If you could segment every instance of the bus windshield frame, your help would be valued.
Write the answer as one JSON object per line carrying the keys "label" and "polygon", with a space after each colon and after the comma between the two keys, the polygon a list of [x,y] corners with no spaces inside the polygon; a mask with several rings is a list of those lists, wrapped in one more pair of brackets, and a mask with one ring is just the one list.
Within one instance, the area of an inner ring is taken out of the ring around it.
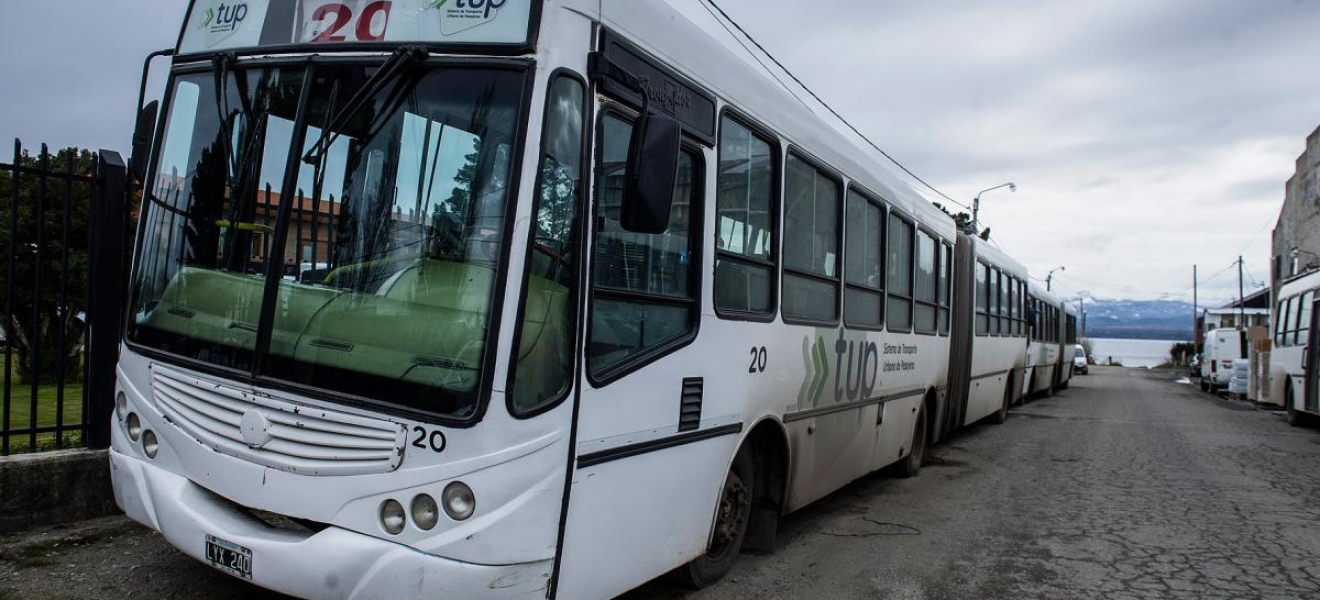
{"label": "bus windshield frame", "polygon": [[[489,405],[509,270],[509,260],[535,73],[530,59],[451,57],[418,59],[368,101],[361,115],[345,115],[343,107],[389,58],[301,56],[187,64],[173,69],[148,176],[136,248],[125,342],[134,352],[257,387],[282,390],[321,400],[461,427],[479,423]],[[327,142],[319,167],[308,153],[329,121],[354,123]],[[223,153],[230,160],[210,159],[221,175],[203,183],[194,177],[206,151]],[[356,192],[365,215],[348,235]],[[248,240],[242,252],[216,252],[238,236]],[[466,180],[468,212],[452,208],[460,190]],[[175,238],[210,236],[200,251]],[[210,195],[211,209],[181,205],[198,202],[195,190]],[[192,150],[171,148],[171,137],[186,137]],[[424,209],[410,209],[398,203],[415,198],[424,198]],[[370,197],[368,188],[391,189],[385,201]],[[412,227],[416,240],[401,244],[399,231]],[[176,173],[181,153],[192,172]],[[461,105],[469,97],[491,105]]]}

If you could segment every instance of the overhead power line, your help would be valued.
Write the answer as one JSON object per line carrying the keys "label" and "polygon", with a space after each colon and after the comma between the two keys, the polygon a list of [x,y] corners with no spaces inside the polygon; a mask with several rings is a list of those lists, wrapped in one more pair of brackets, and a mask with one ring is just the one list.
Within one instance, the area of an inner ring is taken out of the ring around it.
{"label": "overhead power line", "polygon": [[[970,206],[954,199],[933,186],[889,154],[856,127],[817,94],[752,36],[720,6],[713,0],[702,0],[717,12],[761,52],[823,107],[870,146],[912,178],[933,192],[946,200],[967,210],[971,210]],[[760,64],[777,79],[778,79],[764,63]],[[761,61],[748,49],[749,54]]]}

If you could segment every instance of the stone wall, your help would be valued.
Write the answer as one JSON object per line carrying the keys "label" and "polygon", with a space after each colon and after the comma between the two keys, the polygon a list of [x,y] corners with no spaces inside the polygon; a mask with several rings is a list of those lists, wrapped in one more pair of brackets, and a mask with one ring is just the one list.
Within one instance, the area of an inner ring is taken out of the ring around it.
{"label": "stone wall", "polygon": [[[1306,150],[1297,158],[1295,175],[1287,182],[1285,199],[1273,236],[1273,255],[1274,263],[1272,271],[1273,298],[1277,298],[1279,283],[1297,272],[1306,271],[1308,266],[1320,267],[1320,127],[1307,137]],[[1294,272],[1293,247],[1298,249]]]}
{"label": "stone wall", "polygon": [[60,523],[68,523],[110,515],[118,511],[113,498],[110,479],[110,470],[106,451],[70,450],[0,458],[0,533],[10,533],[30,528]]}

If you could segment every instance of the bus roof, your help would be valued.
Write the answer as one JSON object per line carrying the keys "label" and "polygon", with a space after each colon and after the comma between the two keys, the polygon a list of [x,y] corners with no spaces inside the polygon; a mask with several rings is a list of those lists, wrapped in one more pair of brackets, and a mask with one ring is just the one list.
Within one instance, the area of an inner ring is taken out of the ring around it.
{"label": "bus roof", "polygon": [[599,4],[601,22],[718,97],[722,103],[772,130],[790,143],[836,170],[862,188],[879,195],[894,208],[915,218],[946,240],[954,241],[957,231],[952,219],[899,177],[854,135],[841,133],[832,117],[827,118],[773,80],[763,71],[736,57],[731,51],[667,2],[607,2]]}

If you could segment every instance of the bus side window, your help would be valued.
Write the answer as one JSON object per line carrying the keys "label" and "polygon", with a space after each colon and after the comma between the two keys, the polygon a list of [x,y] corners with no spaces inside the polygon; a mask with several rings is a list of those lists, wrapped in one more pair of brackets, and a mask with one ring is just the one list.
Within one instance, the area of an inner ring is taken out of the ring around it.
{"label": "bus side window", "polygon": [[777,181],[777,150],[774,144],[726,115],[721,121],[716,228],[716,264],[714,278],[714,305],[720,315],[770,320],[775,312],[774,291],[777,287],[777,268],[775,228]]}
{"label": "bus side window", "polygon": [[885,300],[883,273],[885,210],[878,202],[855,190],[849,189],[847,196],[845,275],[846,286],[844,304],[844,318],[848,326],[865,328],[878,328],[882,326]]}
{"label": "bus side window", "polygon": [[938,246],[934,238],[923,231],[917,231],[917,263],[915,296],[916,302],[914,327],[917,332],[930,334],[937,333],[938,297],[938,282],[936,272],[938,260],[937,255]]}
{"label": "bus side window", "polygon": [[1287,308],[1288,304],[1287,300],[1279,300],[1277,304],[1277,310],[1275,315],[1274,332],[1274,340],[1275,346],[1280,347],[1284,346],[1284,342],[1286,327],[1287,315]]}
{"label": "bus side window", "polygon": [[1292,343],[1299,345],[1307,345],[1311,340],[1311,303],[1316,294],[1311,291],[1307,291],[1302,297],[1302,306],[1298,306],[1298,330],[1292,338]]}
{"label": "bus side window", "polygon": [[833,323],[838,321],[841,185],[824,172],[792,153],[787,160],[785,187],[783,275],[783,315],[785,319],[818,323]]}
{"label": "bus side window", "polygon": [[975,334],[979,336],[987,335],[989,331],[988,300],[988,267],[983,263],[978,262],[976,265],[976,294],[975,303],[976,319]]}
{"label": "bus side window", "polygon": [[603,118],[596,217],[597,230],[594,251],[594,281],[591,330],[587,353],[589,374],[596,379],[617,373],[605,373],[655,348],[672,348],[696,329],[698,285],[696,266],[700,264],[700,194],[699,157],[687,150],[681,151],[677,180],[668,228],[661,234],[642,234],[625,231],[621,223],[621,204],[626,174],[624,169],[633,130],[632,123],[610,113]]}
{"label": "bus side window", "polygon": [[952,247],[947,244],[942,244],[940,251],[939,282],[939,288],[938,292],[939,300],[938,330],[940,335],[948,335],[950,328],[950,319],[952,259]]}
{"label": "bus side window", "polygon": [[913,308],[913,264],[914,224],[891,212],[889,224],[888,267],[888,285],[889,293],[887,310],[888,330],[896,332],[908,332],[912,330]]}
{"label": "bus side window", "polygon": [[547,104],[543,154],[531,235],[531,247],[525,273],[527,291],[521,311],[518,352],[513,357],[516,373],[510,396],[515,411],[523,414],[555,402],[568,392],[574,369],[573,352],[578,276],[579,207],[582,187],[585,89],[583,83],[565,76],[554,79]]}

